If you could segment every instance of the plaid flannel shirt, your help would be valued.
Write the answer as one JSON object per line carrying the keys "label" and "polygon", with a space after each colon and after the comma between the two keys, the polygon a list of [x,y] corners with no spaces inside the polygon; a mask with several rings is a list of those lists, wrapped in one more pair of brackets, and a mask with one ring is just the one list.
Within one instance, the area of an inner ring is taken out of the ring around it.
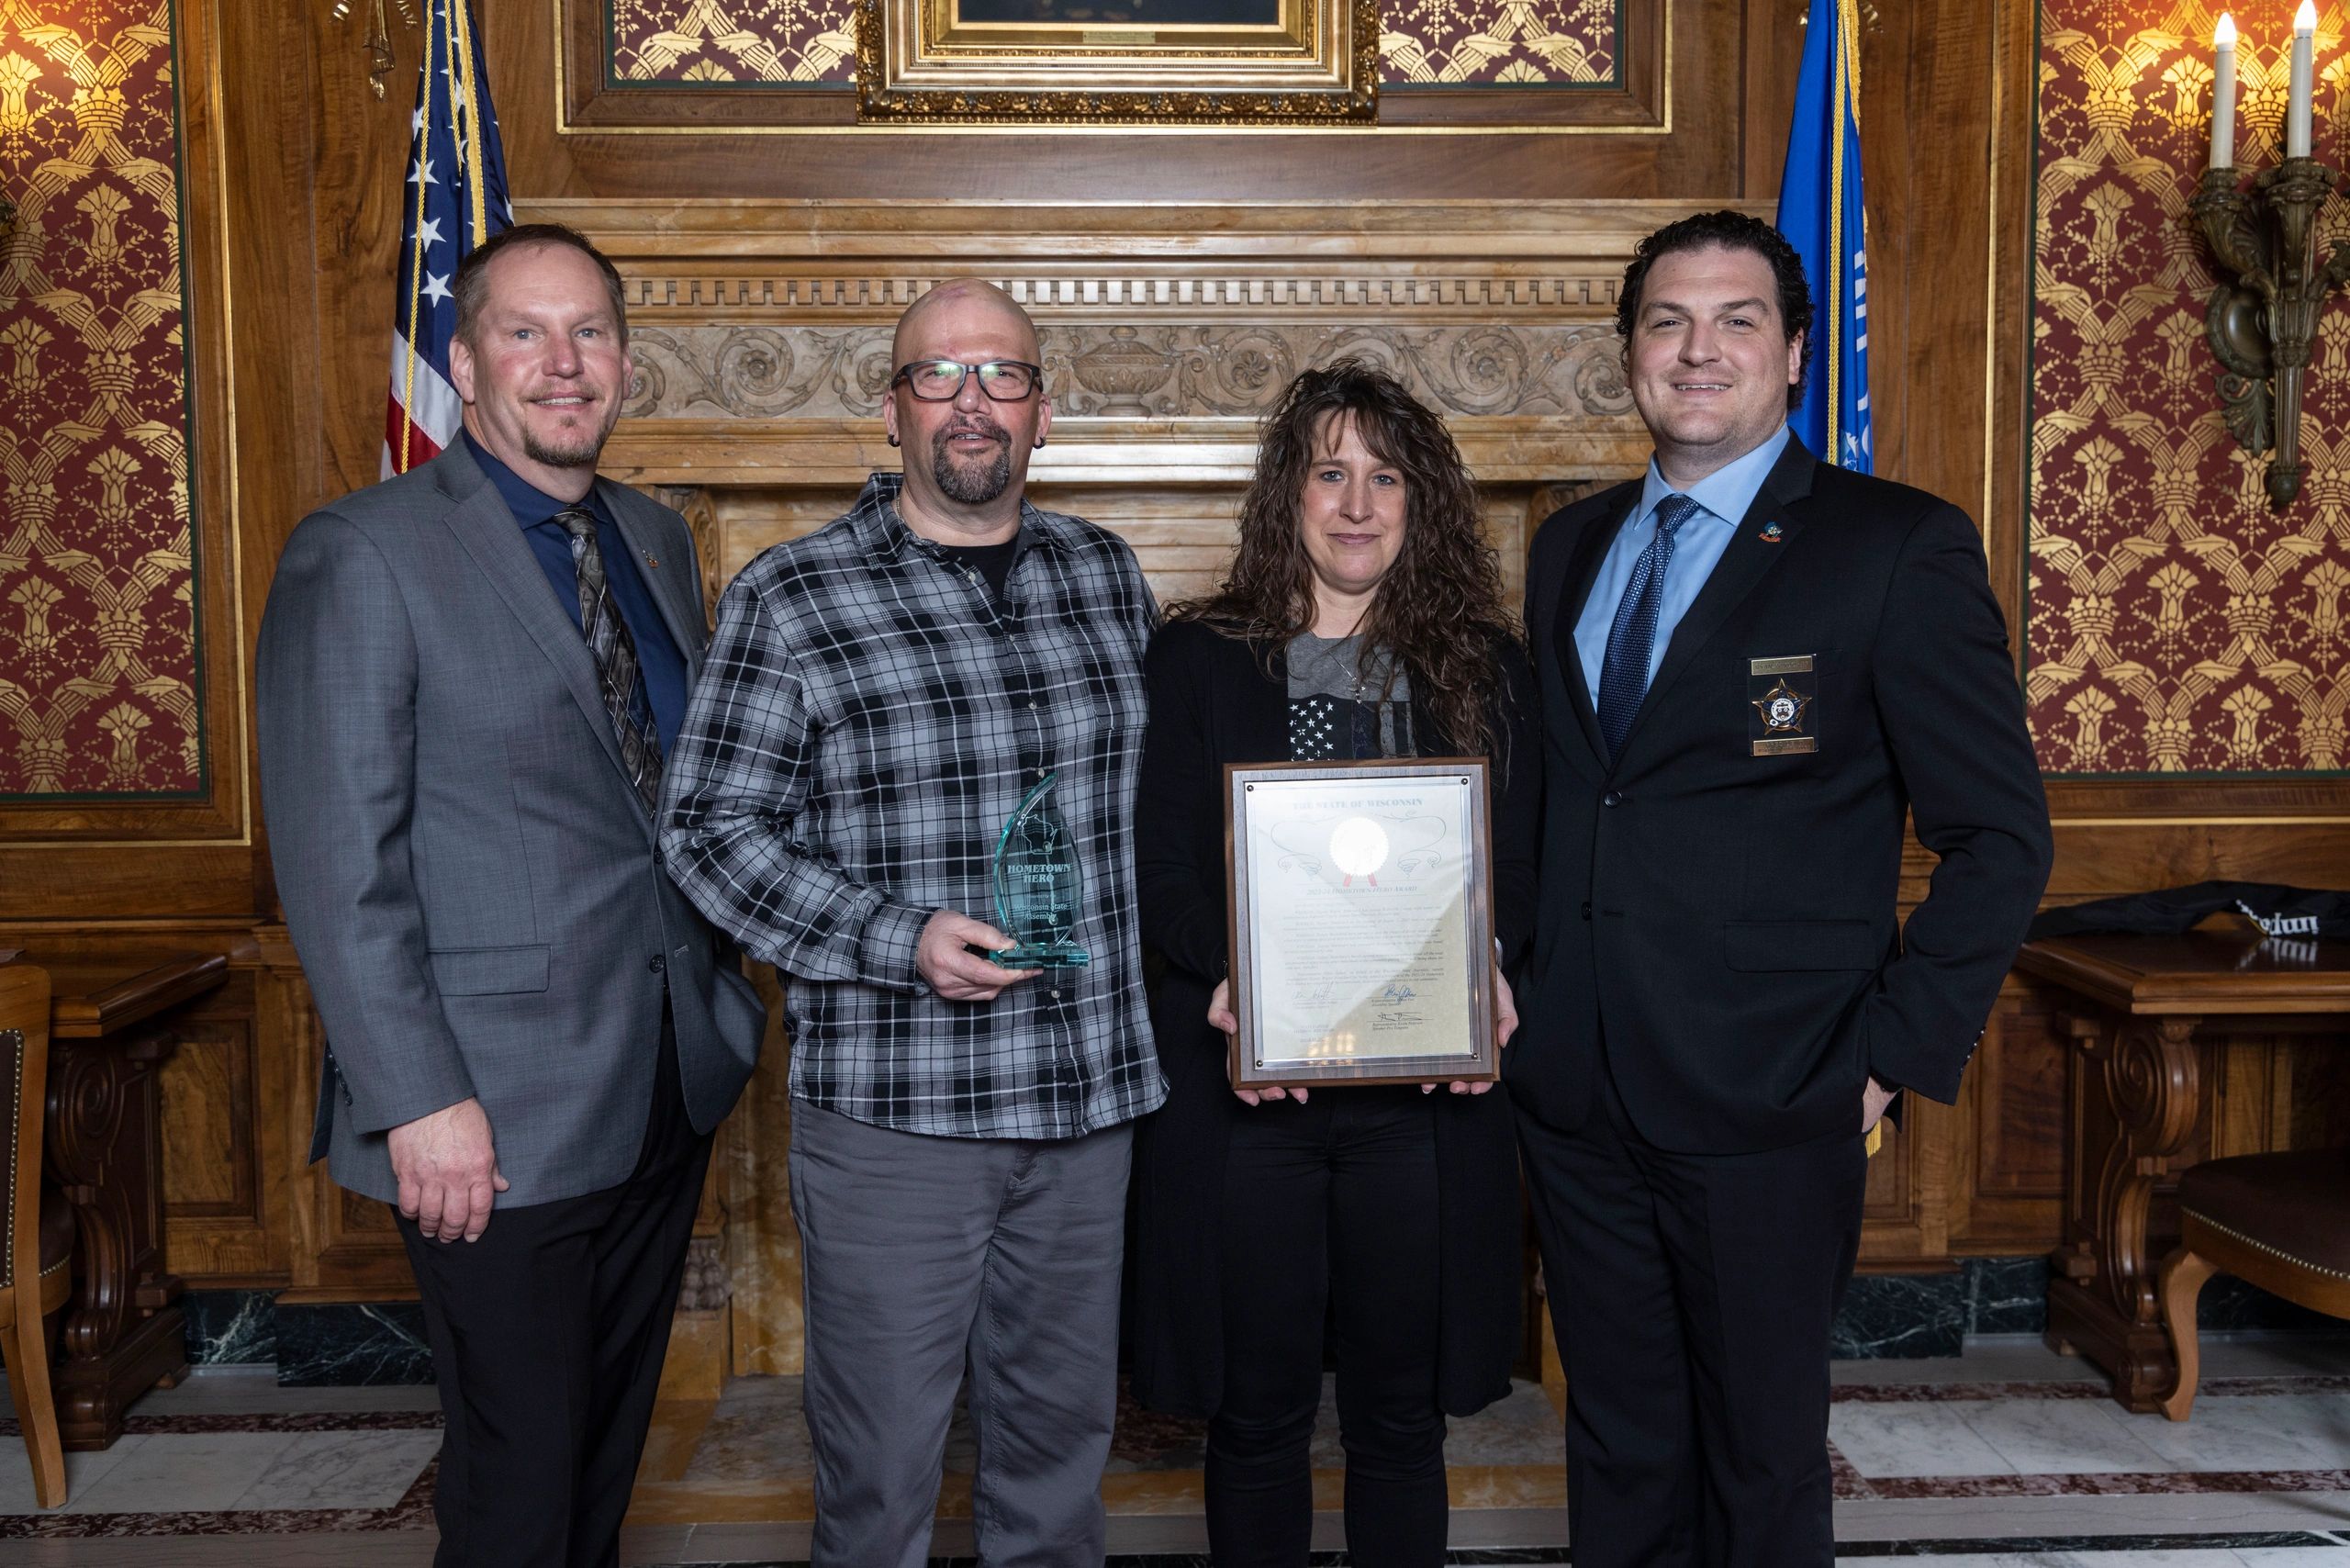
{"label": "plaid flannel shirt", "polygon": [[[665,779],[660,844],[676,883],[716,924],[786,974],[792,1095],[872,1125],[928,1135],[1066,1139],[1133,1119],[1158,1106],[1166,1092],[1149,1035],[1138,949],[1132,830],[1147,701],[1140,665],[1157,610],[1129,547],[1084,521],[1022,505],[1021,544],[1000,606],[983,582],[905,526],[894,505],[901,476],[875,474],[852,510],[811,535],[766,550],[731,585]],[[1051,799],[1080,852],[1083,911],[1070,938],[1091,951],[1089,966],[1045,972],[981,1004],[942,1000],[920,979],[914,959],[923,924],[942,907],[996,924],[989,875],[1002,828],[1028,788],[1057,770]]]}

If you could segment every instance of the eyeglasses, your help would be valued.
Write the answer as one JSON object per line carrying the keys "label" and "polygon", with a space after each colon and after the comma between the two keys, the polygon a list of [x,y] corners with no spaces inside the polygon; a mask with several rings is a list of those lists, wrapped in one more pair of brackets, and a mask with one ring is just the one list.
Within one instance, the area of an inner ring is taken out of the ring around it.
{"label": "eyeglasses", "polygon": [[947,401],[958,395],[969,373],[977,372],[981,389],[990,400],[1013,402],[1024,400],[1038,388],[1042,366],[1017,361],[992,361],[971,364],[949,360],[915,361],[897,370],[890,386],[904,382],[917,400]]}

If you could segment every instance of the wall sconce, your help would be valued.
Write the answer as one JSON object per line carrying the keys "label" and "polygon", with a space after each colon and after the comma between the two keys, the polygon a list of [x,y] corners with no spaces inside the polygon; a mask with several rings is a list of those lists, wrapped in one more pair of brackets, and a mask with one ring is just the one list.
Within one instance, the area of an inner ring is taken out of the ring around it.
{"label": "wall sconce", "polygon": [[2315,10],[2312,0],[2302,0],[2292,42],[2285,159],[2241,190],[2233,160],[2236,35],[2232,17],[2223,14],[2216,28],[2211,162],[2188,208],[2226,277],[2215,282],[2207,310],[2207,338],[2221,367],[2217,382],[2230,431],[2247,453],[2269,454],[2265,484],[2273,509],[2281,510],[2294,501],[2301,487],[2300,428],[2303,383],[2324,297],[2350,276],[2350,247],[2338,247],[2321,266],[2316,254],[2316,214],[2341,177],[2310,154]]}

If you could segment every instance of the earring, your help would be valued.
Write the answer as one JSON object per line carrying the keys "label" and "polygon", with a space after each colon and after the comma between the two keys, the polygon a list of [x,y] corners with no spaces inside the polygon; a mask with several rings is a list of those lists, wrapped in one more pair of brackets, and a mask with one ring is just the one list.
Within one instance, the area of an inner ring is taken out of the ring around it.
{"label": "earring", "polygon": [[900,446],[900,438],[894,434],[887,435],[887,443],[893,448]]}
{"label": "earring", "polygon": [[1033,447],[1036,450],[1042,450],[1046,444],[1046,440],[1040,435],[1034,441]]}

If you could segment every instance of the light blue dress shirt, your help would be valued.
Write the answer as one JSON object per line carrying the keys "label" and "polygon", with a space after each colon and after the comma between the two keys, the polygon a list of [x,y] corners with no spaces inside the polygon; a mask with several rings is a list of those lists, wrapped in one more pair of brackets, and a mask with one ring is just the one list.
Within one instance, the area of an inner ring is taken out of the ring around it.
{"label": "light blue dress shirt", "polygon": [[[1793,433],[1784,426],[1773,438],[1704,478],[1684,493],[1704,509],[1679,528],[1665,580],[1645,685],[1652,682],[1669,647],[1671,637],[1715,568]],[[1659,503],[1673,491],[1651,457],[1639,502],[1623,523],[1603,559],[1575,628],[1574,638],[1589,694],[1595,709],[1609,634],[1619,603],[1639,557],[1655,537],[1654,512]]]}

